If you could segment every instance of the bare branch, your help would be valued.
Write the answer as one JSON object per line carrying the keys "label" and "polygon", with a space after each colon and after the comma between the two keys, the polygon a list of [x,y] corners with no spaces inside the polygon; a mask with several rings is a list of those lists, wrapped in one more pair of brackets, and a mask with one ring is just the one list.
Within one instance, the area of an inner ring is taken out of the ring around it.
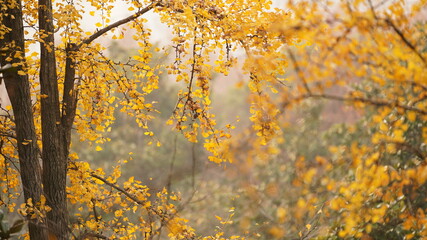
{"label": "bare branch", "polygon": [[412,111],[423,115],[427,115],[427,111],[422,109],[411,106],[403,105],[396,101],[394,102],[378,99],[372,99],[360,97],[347,97],[334,95],[324,94],[303,94],[283,103],[282,106],[284,108],[293,102],[297,102],[304,99],[311,98],[320,98],[339,101],[348,102],[359,102],[374,106],[381,107],[392,107],[402,109],[406,111]]}
{"label": "bare branch", "polygon": [[175,159],[176,161],[177,143],[177,136],[175,133],[174,142],[171,161],[170,163],[169,170],[168,178],[166,186],[168,194],[168,202],[170,199],[170,194],[172,190],[171,191],[172,185],[172,178],[174,169]]}
{"label": "bare branch", "polygon": [[341,101],[358,102],[366,103],[367,104],[377,106],[385,106],[399,108],[407,111],[411,111],[419,113],[423,115],[427,115],[427,111],[425,110],[410,106],[403,105],[397,102],[391,102],[383,100],[377,99],[372,99],[360,97],[346,97],[333,95],[323,94],[310,94],[305,97],[321,98],[335,100]]}

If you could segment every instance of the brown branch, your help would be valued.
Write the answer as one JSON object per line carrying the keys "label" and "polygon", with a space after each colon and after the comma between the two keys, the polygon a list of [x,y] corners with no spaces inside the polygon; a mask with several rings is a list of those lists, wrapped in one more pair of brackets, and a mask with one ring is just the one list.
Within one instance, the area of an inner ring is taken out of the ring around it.
{"label": "brown branch", "polygon": [[370,8],[371,11],[373,15],[376,20],[378,19],[376,14],[375,9],[373,5],[371,0],[368,0],[368,1]]}
{"label": "brown branch", "polygon": [[85,44],[89,44],[107,32],[115,28],[134,20],[144,14],[158,5],[158,2],[154,2],[130,16],[121,20],[115,22],[99,30],[76,46],[77,49],[81,47],[81,46]]}
{"label": "brown branch", "polygon": [[94,173],[89,174],[94,178],[95,178],[102,181],[103,182],[107,185],[113,188],[122,193],[127,197],[136,203],[140,205],[144,205],[146,203],[143,201],[141,201],[137,199],[137,198],[115,184],[110,182],[104,178]]}
{"label": "brown branch", "polygon": [[312,95],[311,90],[310,90],[306,80],[302,71],[298,64],[294,55],[290,49],[288,49],[288,53],[292,62],[294,66],[294,68],[297,73],[297,75],[300,79],[303,84],[304,87],[309,95]]}
{"label": "brown branch", "polygon": [[172,180],[174,168],[174,165],[176,160],[177,144],[177,136],[175,133],[172,155],[170,164],[169,169],[168,178],[167,182],[166,187],[168,193],[168,197],[167,199],[169,202],[170,198],[170,194],[172,190]]}
{"label": "brown branch", "polygon": [[408,111],[413,111],[419,113],[423,115],[427,115],[427,111],[414,107],[410,106],[402,105],[397,102],[390,102],[383,100],[370,99],[361,97],[345,97],[333,95],[323,94],[307,94],[309,95],[305,95],[301,98],[306,98],[310,97],[317,98],[321,98],[335,100],[339,101],[360,102],[376,106],[383,106],[394,107],[402,109]]}
{"label": "brown branch", "polygon": [[422,60],[425,66],[427,66],[427,62],[425,58],[422,56],[420,52],[416,50],[415,46],[405,37],[403,33],[391,20],[392,19],[387,18],[385,21],[395,32],[401,39],[405,44],[408,47],[414,52],[415,52],[418,57]]}
{"label": "brown branch", "polygon": [[385,143],[394,144],[397,146],[397,147],[406,149],[414,154],[422,160],[426,159],[427,158],[427,154],[421,150],[421,149],[414,146],[406,142],[390,141],[384,141]]}
{"label": "brown branch", "polygon": [[68,44],[66,51],[66,56],[65,77],[64,82],[62,112],[61,121],[66,134],[65,139],[65,145],[68,150],[68,146],[69,147],[71,139],[71,128],[73,124],[75,116],[77,104],[77,90],[74,88],[76,71],[75,67],[76,63],[72,55],[75,53],[71,50],[77,46],[74,44]]}
{"label": "brown branch", "polygon": [[[138,204],[144,206],[146,202],[138,200],[135,196],[132,195],[122,188],[113,183],[110,182],[104,178],[94,173],[89,173],[92,177],[102,181],[103,182],[107,185],[115,189],[120,192],[133,201]],[[159,210],[159,211],[153,207],[147,207],[148,208],[147,210],[154,212],[159,218],[160,216],[161,224],[155,231],[156,232],[160,232],[161,229],[168,224],[171,219],[173,219],[173,217],[177,215],[180,210],[179,208],[175,213],[171,213],[170,215],[163,216],[166,214]],[[152,216],[149,211],[147,211],[150,222],[152,222],[151,217],[152,219]],[[149,238],[147,239],[152,239],[154,235],[153,235]],[[152,224],[150,224],[150,227],[152,227]]]}
{"label": "brown branch", "polygon": [[371,105],[379,107],[383,106],[399,108],[408,111],[412,111],[423,115],[427,115],[427,111],[425,110],[410,106],[402,105],[397,102],[389,102],[384,100],[376,99],[371,99],[359,97],[347,97],[325,94],[305,94],[296,97],[287,101],[282,104],[282,108],[286,108],[287,106],[293,102],[297,102],[304,99],[311,98],[320,98],[339,101],[346,102],[360,102]]}
{"label": "brown branch", "polygon": [[196,144],[193,141],[192,146],[191,152],[192,164],[192,172],[191,181],[193,192],[193,196],[195,192],[196,191],[195,186],[195,182],[196,168],[196,164],[197,160],[196,156],[195,149]]}
{"label": "brown branch", "polygon": [[0,132],[0,137],[5,137],[14,139],[18,139],[15,137],[17,136],[11,133],[6,133]]}

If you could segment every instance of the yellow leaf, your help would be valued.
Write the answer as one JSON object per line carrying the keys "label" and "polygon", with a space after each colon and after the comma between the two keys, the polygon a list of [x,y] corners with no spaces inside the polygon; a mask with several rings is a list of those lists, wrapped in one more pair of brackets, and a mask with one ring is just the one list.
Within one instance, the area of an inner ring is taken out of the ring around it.
{"label": "yellow leaf", "polygon": [[96,151],[102,151],[104,149],[98,145],[97,147],[96,145]]}
{"label": "yellow leaf", "polygon": [[285,219],[286,215],[286,209],[282,207],[279,207],[276,212],[276,215],[280,223],[283,223]]}
{"label": "yellow leaf", "polygon": [[130,177],[128,181],[129,183],[133,183],[134,181],[134,177],[132,177],[134,176]]}
{"label": "yellow leaf", "polygon": [[78,153],[70,153],[69,155],[70,159],[76,160],[74,159],[79,159],[78,155],[76,154]]}
{"label": "yellow leaf", "polygon": [[417,116],[415,112],[411,111],[409,111],[407,115],[408,119],[411,121],[415,121]]}
{"label": "yellow leaf", "polygon": [[114,96],[113,96],[107,101],[111,104],[115,101],[116,97]]}
{"label": "yellow leaf", "polygon": [[98,23],[95,24],[96,27],[101,27],[102,25],[102,24],[98,22]]}
{"label": "yellow leaf", "polygon": [[278,90],[275,88],[271,87],[270,90],[274,93],[278,93]]}
{"label": "yellow leaf", "polygon": [[150,71],[146,73],[146,77],[149,77],[153,75],[153,73],[154,72]]}
{"label": "yellow leaf", "polygon": [[210,105],[211,103],[211,101],[207,95],[204,99],[205,101],[206,106],[207,105]]}
{"label": "yellow leaf", "polygon": [[172,125],[173,124],[173,120],[172,119],[168,119],[170,120],[167,120],[166,124],[168,125]]}
{"label": "yellow leaf", "polygon": [[283,237],[285,233],[284,229],[276,226],[274,226],[270,228],[268,232],[270,234],[274,237],[277,238],[281,238]]}
{"label": "yellow leaf", "polygon": [[123,216],[123,210],[118,210],[114,212],[114,214],[116,217],[120,217]]}

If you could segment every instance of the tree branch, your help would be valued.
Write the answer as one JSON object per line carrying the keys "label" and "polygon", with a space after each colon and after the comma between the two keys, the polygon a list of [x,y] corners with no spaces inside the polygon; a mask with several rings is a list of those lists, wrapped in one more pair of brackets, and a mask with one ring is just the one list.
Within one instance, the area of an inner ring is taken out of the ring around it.
{"label": "tree branch", "polygon": [[414,107],[410,106],[402,105],[397,102],[390,102],[383,100],[379,100],[371,99],[360,97],[345,97],[333,95],[323,94],[309,94],[304,96],[307,96],[305,97],[321,98],[334,100],[343,101],[356,102],[360,102],[376,106],[383,106],[394,107],[402,109],[408,111],[412,111],[425,115],[427,115],[427,111]]}
{"label": "tree branch", "polygon": [[74,44],[68,44],[66,48],[66,61],[65,70],[64,85],[63,92],[61,121],[63,129],[62,141],[64,145],[64,148],[66,151],[67,156],[68,154],[71,141],[71,130],[75,117],[77,105],[78,97],[78,92],[75,88],[76,62],[73,56],[72,56],[74,52],[72,50],[77,46]]}
{"label": "tree branch", "polygon": [[422,56],[420,52],[416,50],[415,46],[406,38],[401,30],[397,28],[397,26],[390,20],[392,19],[387,18],[385,21],[395,32],[401,39],[405,44],[408,47],[421,59],[426,67],[427,67],[427,63],[426,59]]}
{"label": "tree branch", "polygon": [[81,47],[81,46],[85,44],[89,44],[107,32],[114,28],[118,27],[131,21],[135,19],[144,14],[158,5],[158,2],[154,2],[130,16],[121,20],[115,22],[99,30],[76,46],[77,49]]}
{"label": "tree branch", "polygon": [[421,149],[414,146],[406,142],[390,141],[384,141],[385,143],[394,144],[398,147],[401,148],[407,149],[410,153],[411,152],[416,155],[416,156],[422,160],[426,159],[427,155],[426,153],[421,150]]}
{"label": "tree branch", "polygon": [[371,105],[379,107],[383,106],[399,108],[408,111],[412,111],[423,115],[427,115],[427,111],[425,110],[410,106],[403,105],[398,103],[399,102],[389,102],[384,100],[376,99],[371,99],[360,97],[347,97],[325,94],[303,94],[285,102],[282,106],[284,108],[288,105],[292,103],[290,102],[298,101],[309,98],[320,98],[339,101],[348,102],[360,102]]}
{"label": "tree branch", "polygon": [[292,62],[297,73],[297,75],[300,79],[303,84],[304,87],[309,95],[312,95],[311,91],[309,87],[302,71],[298,64],[294,55],[290,49],[288,49],[288,53]]}
{"label": "tree branch", "polygon": [[0,137],[4,137],[16,139],[16,135],[15,135],[11,133],[6,133],[0,132]]}
{"label": "tree branch", "polygon": [[127,197],[136,203],[143,206],[145,205],[145,202],[143,201],[138,200],[137,198],[115,184],[110,182],[106,179],[94,173],[89,174],[94,178],[95,178],[102,181],[103,182],[107,185],[113,188],[122,193]]}

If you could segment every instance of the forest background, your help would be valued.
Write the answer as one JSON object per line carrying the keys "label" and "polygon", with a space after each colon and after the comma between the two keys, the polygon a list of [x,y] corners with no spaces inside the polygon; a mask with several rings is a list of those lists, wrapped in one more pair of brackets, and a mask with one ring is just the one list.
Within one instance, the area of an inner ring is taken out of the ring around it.
{"label": "forest background", "polygon": [[[49,42],[37,22],[37,14],[31,12],[35,2],[23,1],[24,23],[29,25],[24,42],[25,58],[4,39],[2,43],[2,67],[12,62],[12,68],[2,68],[4,83],[13,74],[28,77],[36,138],[34,142],[17,137],[16,108],[2,102],[1,153],[0,235],[6,239],[15,236],[29,237],[35,231],[49,239],[327,239],[427,239],[426,199],[427,77],[426,6],[425,1],[291,1],[278,6],[268,1],[214,1],[126,2],[129,12],[141,12],[141,18],[132,19],[99,39],[97,34],[116,22],[110,18],[115,2],[90,1],[92,9],[75,1],[53,3],[56,34],[55,51],[45,49],[47,53],[56,53],[55,67],[62,119],[67,116],[67,93],[76,98],[75,117],[70,127],[72,134],[66,160],[65,205],[54,206],[53,193],[43,189],[53,181],[44,181],[38,201],[26,196],[20,180],[24,170],[18,148],[34,144],[39,151],[36,155],[46,165],[44,146],[42,100],[51,98],[40,87],[42,57],[37,49],[39,42]],[[161,22],[170,28],[170,38],[151,43],[157,29],[147,30],[144,10],[159,14]],[[2,40],[12,32],[6,22],[15,1],[8,1],[2,11]],[[68,60],[72,60],[77,73],[72,90],[66,91]],[[84,17],[93,20],[94,28],[88,30],[77,24]],[[55,225],[55,216],[61,224]]]}

